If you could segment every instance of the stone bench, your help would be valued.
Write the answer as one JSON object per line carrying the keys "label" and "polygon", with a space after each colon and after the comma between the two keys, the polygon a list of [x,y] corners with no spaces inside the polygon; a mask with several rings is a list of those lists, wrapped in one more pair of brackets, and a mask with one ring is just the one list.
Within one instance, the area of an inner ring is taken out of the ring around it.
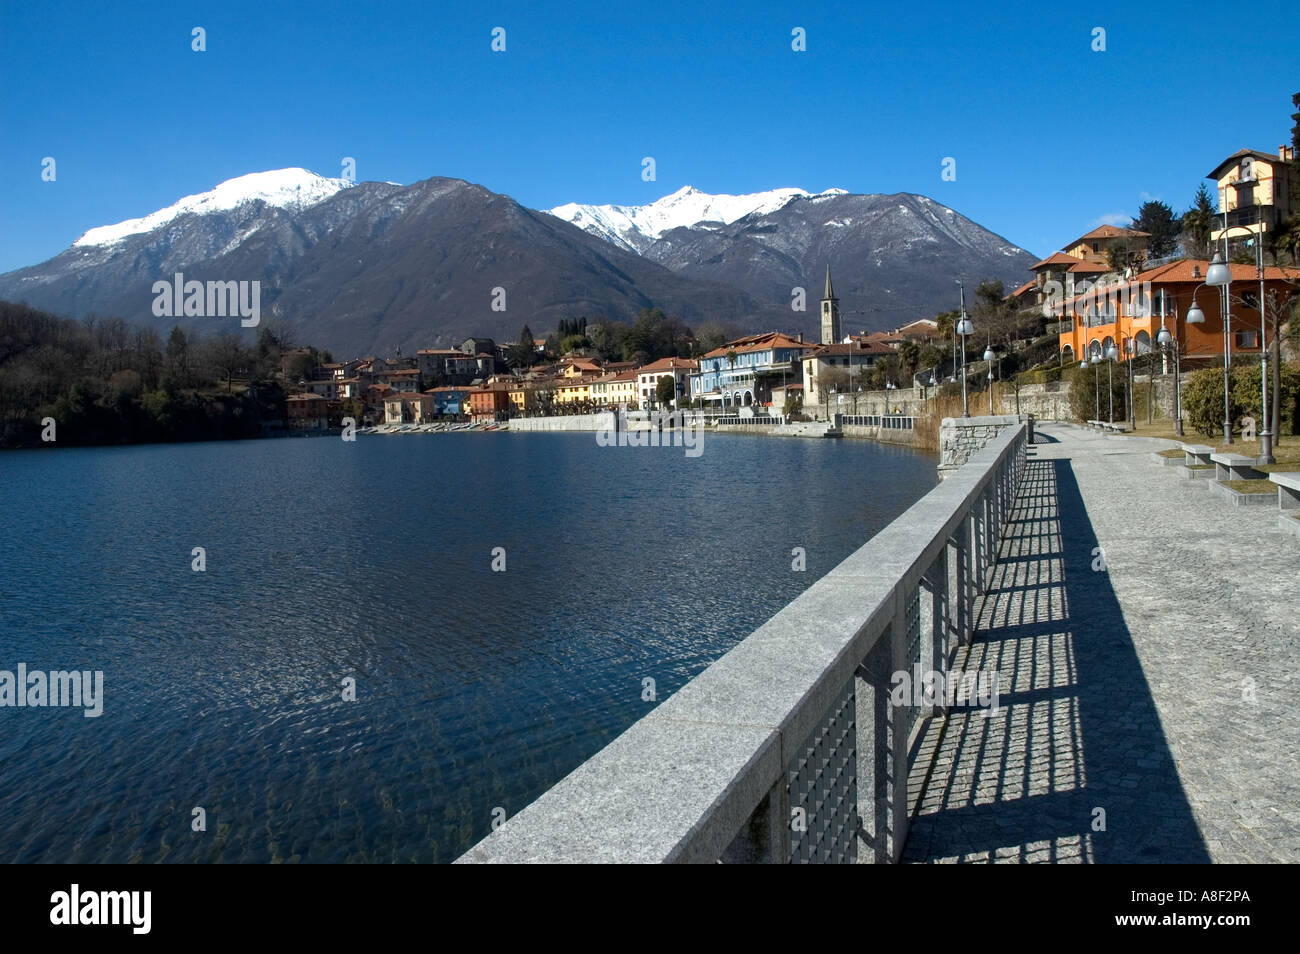
{"label": "stone bench", "polygon": [[1086,423],[1095,429],[1113,433],[1126,433],[1126,428],[1121,424],[1117,424],[1106,421],[1090,420]]}
{"label": "stone bench", "polygon": [[1257,462],[1256,458],[1234,453],[1216,453],[1210,455],[1210,459],[1215,465],[1215,480],[1246,480],[1259,479],[1263,476],[1255,467]]}
{"label": "stone bench", "polygon": [[1185,466],[1202,465],[1209,465],[1211,462],[1210,458],[1214,451],[1213,447],[1205,445],[1190,445],[1184,444],[1183,448],[1185,455]]}
{"label": "stone bench", "polygon": [[1279,510],[1291,510],[1300,509],[1300,472],[1269,473],[1268,478],[1277,485]]}

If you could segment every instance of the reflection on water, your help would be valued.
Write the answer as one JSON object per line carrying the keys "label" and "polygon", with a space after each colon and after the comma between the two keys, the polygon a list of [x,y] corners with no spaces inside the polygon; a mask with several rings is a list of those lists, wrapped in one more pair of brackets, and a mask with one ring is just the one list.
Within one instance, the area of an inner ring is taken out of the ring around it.
{"label": "reflection on water", "polygon": [[[489,831],[494,807],[516,812],[647,711],[640,680],[654,677],[660,702],[935,485],[931,456],[863,442],[706,435],[703,455],[690,460],[680,448],[600,448],[590,434],[462,434],[14,452],[0,456],[0,668],[104,670],[104,714],[89,720],[76,709],[0,708],[0,853],[1,861],[450,861]],[[807,572],[790,571],[795,546],[807,550]],[[206,572],[191,570],[193,547],[206,550]],[[190,830],[195,807],[206,812],[207,832]],[[504,548],[505,572],[491,569],[496,547]],[[356,701],[343,700],[347,678],[355,679]]]}

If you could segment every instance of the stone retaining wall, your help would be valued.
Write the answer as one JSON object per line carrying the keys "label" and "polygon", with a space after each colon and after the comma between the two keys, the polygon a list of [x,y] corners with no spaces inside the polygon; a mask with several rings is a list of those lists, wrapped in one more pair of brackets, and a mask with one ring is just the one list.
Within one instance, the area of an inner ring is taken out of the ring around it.
{"label": "stone retaining wall", "polygon": [[592,414],[546,417],[514,418],[509,421],[509,430],[516,431],[544,432],[551,431],[596,431],[610,424],[607,416]]}
{"label": "stone retaining wall", "polygon": [[879,442],[912,445],[914,441],[914,433],[913,429],[889,428],[882,428],[878,426],[868,426],[844,424],[842,428],[843,436],[848,438],[872,439]]}
{"label": "stone retaining wall", "polygon": [[960,467],[1007,428],[1020,425],[1022,419],[1014,415],[1001,415],[964,418],[944,418],[940,427],[940,462],[938,470],[940,479]]}

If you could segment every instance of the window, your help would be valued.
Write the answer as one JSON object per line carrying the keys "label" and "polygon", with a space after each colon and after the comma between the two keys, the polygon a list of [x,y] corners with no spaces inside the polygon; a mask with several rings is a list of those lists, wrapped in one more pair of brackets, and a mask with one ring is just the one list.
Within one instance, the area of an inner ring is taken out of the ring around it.
{"label": "window", "polygon": [[1254,331],[1237,331],[1235,334],[1235,347],[1243,349],[1252,349],[1257,347],[1258,332]]}

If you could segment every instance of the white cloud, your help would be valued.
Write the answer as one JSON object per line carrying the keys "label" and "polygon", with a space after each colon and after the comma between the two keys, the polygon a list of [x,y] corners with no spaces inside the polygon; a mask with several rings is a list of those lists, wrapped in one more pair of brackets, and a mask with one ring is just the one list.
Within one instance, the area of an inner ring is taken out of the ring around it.
{"label": "white cloud", "polygon": [[1139,198],[1143,203],[1155,201],[1161,201],[1161,197],[1158,195],[1154,195],[1144,190],[1139,193]]}
{"label": "white cloud", "polygon": [[1123,226],[1127,226],[1131,221],[1131,216],[1125,213],[1110,213],[1101,216],[1095,219],[1091,223],[1091,227],[1097,227],[1102,225]]}

